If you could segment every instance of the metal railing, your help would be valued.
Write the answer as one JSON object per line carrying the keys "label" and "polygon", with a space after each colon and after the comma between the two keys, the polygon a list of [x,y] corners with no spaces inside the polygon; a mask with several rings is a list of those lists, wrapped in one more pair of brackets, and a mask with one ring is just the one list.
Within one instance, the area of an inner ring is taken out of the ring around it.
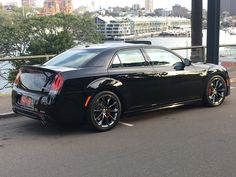
{"label": "metal railing", "polygon": [[24,56],[14,57],[10,57],[0,58],[0,62],[8,61],[23,60],[37,60],[44,59],[48,60],[53,57],[57,55],[37,55],[35,56]]}
{"label": "metal railing", "polygon": [[[36,56],[30,56],[10,57],[0,58],[0,94],[3,89],[7,92],[7,88],[11,88],[12,84],[8,81],[9,79],[9,72],[15,69],[13,63],[23,61],[27,64],[28,61],[28,63],[41,64],[47,60],[48,60],[56,55],[38,55]],[[173,50],[184,58],[189,58],[194,62],[201,62],[206,63],[206,46],[194,46],[190,47],[182,47],[170,48]],[[235,67],[236,69],[236,44],[230,44],[228,45],[220,45],[220,50],[219,54],[220,58],[220,64],[228,68],[231,67]]]}

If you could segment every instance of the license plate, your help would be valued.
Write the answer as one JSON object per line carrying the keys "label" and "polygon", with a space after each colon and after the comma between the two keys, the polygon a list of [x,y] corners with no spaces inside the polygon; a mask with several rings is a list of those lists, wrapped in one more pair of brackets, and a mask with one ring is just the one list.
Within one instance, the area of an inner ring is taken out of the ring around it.
{"label": "license plate", "polygon": [[24,106],[32,108],[33,106],[33,102],[32,98],[25,96],[21,96],[20,100],[20,104],[23,106]]}

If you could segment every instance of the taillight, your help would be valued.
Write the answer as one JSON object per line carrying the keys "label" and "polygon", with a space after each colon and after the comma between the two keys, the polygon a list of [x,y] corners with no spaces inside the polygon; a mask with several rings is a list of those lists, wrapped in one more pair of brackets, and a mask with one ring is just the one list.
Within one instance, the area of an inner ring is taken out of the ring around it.
{"label": "taillight", "polygon": [[20,68],[17,74],[16,78],[14,82],[15,85],[18,85],[20,81],[20,77],[22,73]]}
{"label": "taillight", "polygon": [[51,86],[51,89],[49,90],[53,91],[57,91],[58,92],[61,88],[63,84],[64,80],[63,76],[62,76],[59,74],[58,73],[55,77]]}

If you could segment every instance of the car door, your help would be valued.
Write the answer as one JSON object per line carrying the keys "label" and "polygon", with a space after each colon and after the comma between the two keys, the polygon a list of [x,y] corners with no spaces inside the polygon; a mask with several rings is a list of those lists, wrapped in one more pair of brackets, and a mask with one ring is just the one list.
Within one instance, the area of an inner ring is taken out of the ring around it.
{"label": "car door", "polygon": [[155,79],[153,67],[146,61],[142,52],[139,48],[133,48],[127,49],[117,51],[113,58],[112,64],[108,70],[110,77],[116,80],[119,80],[122,84],[122,90],[120,90],[123,95],[126,104],[129,111],[137,109],[142,109],[151,106],[155,101],[152,96],[152,92],[156,89],[154,87]]}
{"label": "car door", "polygon": [[[156,83],[155,85],[157,90],[160,90],[160,80],[166,80],[162,82],[166,84],[165,89],[161,91],[162,97],[161,95],[162,100],[159,100],[161,93],[155,92],[156,101],[164,103],[173,103],[182,101],[198,99],[200,96],[202,91],[203,81],[200,73],[195,69],[193,65],[185,66],[183,62],[181,57],[174,53],[168,50],[160,48],[144,48],[145,53],[150,60],[154,68],[156,76]],[[176,64],[183,64],[184,67],[180,69],[175,68]]]}

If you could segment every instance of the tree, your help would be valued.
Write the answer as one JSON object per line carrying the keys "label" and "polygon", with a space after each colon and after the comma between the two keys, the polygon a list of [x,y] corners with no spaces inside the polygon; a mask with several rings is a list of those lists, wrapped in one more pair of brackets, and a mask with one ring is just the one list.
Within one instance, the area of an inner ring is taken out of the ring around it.
{"label": "tree", "polygon": [[[78,44],[89,43],[97,43],[102,41],[102,36],[96,32],[96,26],[94,22],[94,19],[87,15],[83,16],[84,17],[79,16],[62,14],[58,14],[54,16],[46,16],[40,17],[36,16],[25,18],[21,16],[17,16],[13,19],[12,16],[2,15],[0,13],[0,21],[3,21],[0,25],[0,53],[4,56],[18,56],[35,55],[54,54],[58,54]],[[11,83],[14,79],[18,68],[22,65],[39,63],[39,61],[29,61],[24,60],[20,61],[15,61],[11,64],[15,67],[10,71],[9,80]]]}

